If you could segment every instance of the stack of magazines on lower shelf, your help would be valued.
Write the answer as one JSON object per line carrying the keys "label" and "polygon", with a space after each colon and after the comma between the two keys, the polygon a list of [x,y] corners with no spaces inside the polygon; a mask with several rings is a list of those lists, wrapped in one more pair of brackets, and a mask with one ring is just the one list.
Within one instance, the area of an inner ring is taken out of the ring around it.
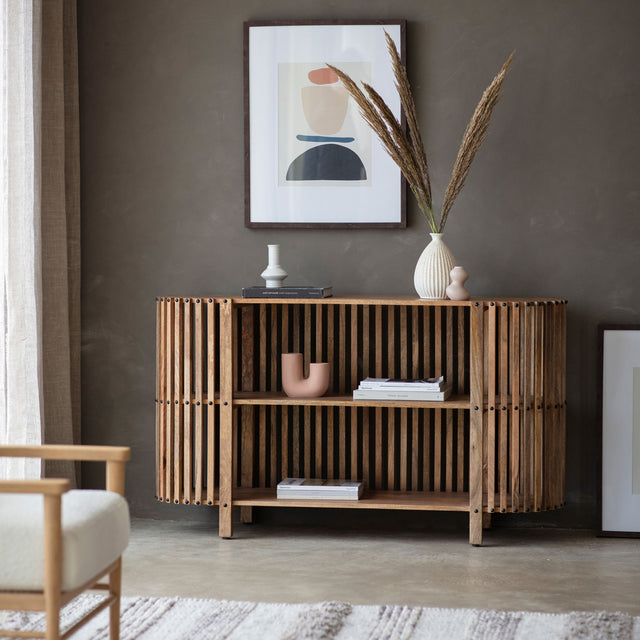
{"label": "stack of magazines on lower shelf", "polygon": [[360,382],[358,389],[353,391],[353,400],[398,400],[421,401],[443,401],[448,399],[451,394],[452,388],[450,383],[446,383],[442,376],[438,378],[415,379],[379,378],[366,378]]}
{"label": "stack of magazines on lower shelf", "polygon": [[334,480],[297,478],[286,478],[277,484],[277,499],[323,500],[356,500],[360,498],[363,492],[364,486],[363,482],[338,479]]}

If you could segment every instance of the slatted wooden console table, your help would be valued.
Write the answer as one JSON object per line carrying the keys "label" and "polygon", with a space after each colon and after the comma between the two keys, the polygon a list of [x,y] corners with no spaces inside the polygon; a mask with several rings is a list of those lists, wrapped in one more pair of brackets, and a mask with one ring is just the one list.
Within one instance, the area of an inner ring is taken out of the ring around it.
{"label": "slatted wooden console table", "polygon": [[[311,299],[244,299],[236,297],[164,297],[157,300],[156,497],[163,502],[219,506],[219,535],[232,537],[232,509],[240,506],[243,523],[251,520],[253,506],[461,511],[470,513],[470,543],[482,543],[483,514],[536,512],[564,507],[566,305],[564,299],[522,298],[473,299],[463,302],[422,300],[414,297],[372,297]],[[352,391],[365,376],[414,378],[443,375],[454,384],[454,395],[446,402],[373,401],[352,399]],[[275,486],[285,476],[365,479],[367,490],[360,501],[278,501]],[[283,394],[280,382],[280,353],[303,352],[306,367],[310,361],[332,363],[329,393],[318,399],[292,399]]]}

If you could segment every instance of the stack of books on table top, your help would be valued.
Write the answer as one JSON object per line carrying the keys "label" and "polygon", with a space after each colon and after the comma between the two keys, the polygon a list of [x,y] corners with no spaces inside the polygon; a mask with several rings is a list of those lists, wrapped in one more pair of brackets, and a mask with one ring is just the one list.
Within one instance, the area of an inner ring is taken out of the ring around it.
{"label": "stack of books on table top", "polygon": [[242,289],[242,298],[324,298],[333,296],[332,286],[283,286],[277,287],[251,286]]}
{"label": "stack of books on table top", "polygon": [[399,400],[422,401],[444,401],[451,395],[452,387],[450,383],[446,383],[443,377],[438,378],[414,379],[380,378],[367,378],[361,381],[358,388],[353,393],[354,400]]}
{"label": "stack of books on table top", "polygon": [[286,478],[277,484],[277,499],[327,500],[356,500],[361,497],[364,487],[363,482],[338,479],[334,480],[297,478]]}

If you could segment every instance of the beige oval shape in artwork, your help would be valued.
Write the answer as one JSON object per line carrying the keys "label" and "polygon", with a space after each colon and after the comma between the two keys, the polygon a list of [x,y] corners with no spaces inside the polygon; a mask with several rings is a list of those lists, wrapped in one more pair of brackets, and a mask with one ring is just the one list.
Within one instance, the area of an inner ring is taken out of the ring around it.
{"label": "beige oval shape in artwork", "polygon": [[301,88],[302,103],[305,116],[309,125],[314,132],[320,135],[333,135],[340,131],[343,125],[346,115],[348,103],[348,92],[341,86],[315,85]]}

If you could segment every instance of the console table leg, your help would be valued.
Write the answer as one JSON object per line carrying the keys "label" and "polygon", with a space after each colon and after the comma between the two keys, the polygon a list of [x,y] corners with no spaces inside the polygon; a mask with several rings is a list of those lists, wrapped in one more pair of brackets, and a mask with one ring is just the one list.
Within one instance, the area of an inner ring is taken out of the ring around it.
{"label": "console table leg", "polygon": [[484,512],[483,515],[483,529],[487,530],[492,528],[492,514],[488,512]]}
{"label": "console table leg", "polygon": [[483,450],[484,402],[484,394],[483,383],[484,379],[483,306],[476,301],[471,311],[470,324],[470,397],[471,403],[469,457],[469,500],[470,514],[469,537],[470,544],[478,546],[482,544],[483,526],[483,507],[485,494],[483,464],[484,456]]}
{"label": "console table leg", "polygon": [[251,524],[253,521],[253,507],[249,506],[244,506],[240,508],[241,514],[241,522],[244,524]]}
{"label": "console table leg", "polygon": [[473,509],[470,513],[469,536],[469,544],[476,546],[481,546],[483,537],[483,513],[475,513]]}
{"label": "console table leg", "polygon": [[230,538],[233,534],[232,503],[234,480],[234,429],[232,391],[234,387],[234,353],[236,353],[232,320],[232,304],[230,299],[224,299],[220,306],[220,453],[219,526],[219,537]]}

